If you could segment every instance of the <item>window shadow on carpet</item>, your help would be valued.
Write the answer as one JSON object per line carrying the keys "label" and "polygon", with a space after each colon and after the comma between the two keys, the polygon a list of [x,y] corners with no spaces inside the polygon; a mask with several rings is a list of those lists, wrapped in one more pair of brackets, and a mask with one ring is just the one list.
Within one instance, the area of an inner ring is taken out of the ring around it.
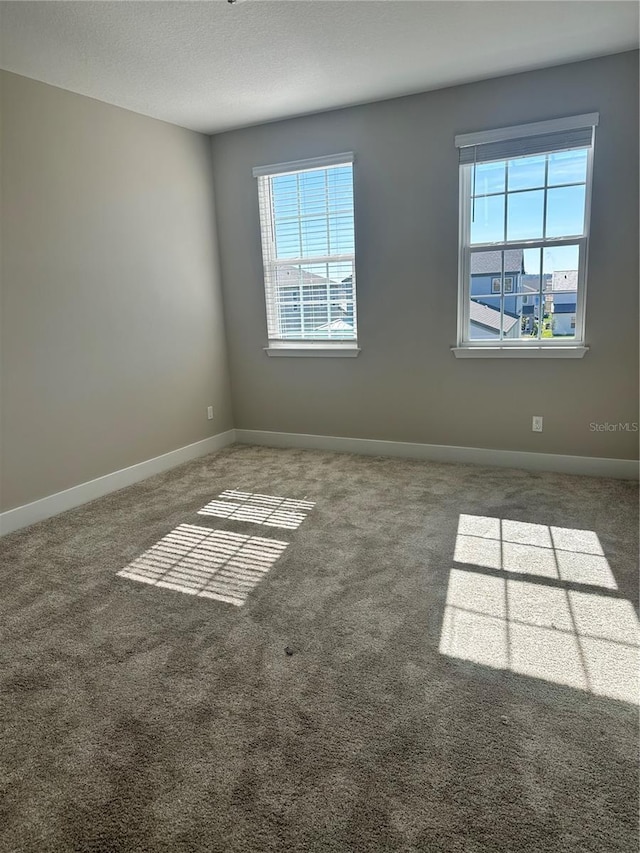
{"label": "window shadow on carpet", "polygon": [[297,529],[306,518],[310,510],[315,506],[315,502],[233,490],[226,490],[197,513],[201,515],[249,522],[267,526],[288,529]]}
{"label": "window shadow on carpet", "polygon": [[261,580],[287,548],[288,542],[254,536],[244,535],[229,531],[215,530],[190,524],[181,524],[117,574],[121,577],[201,597],[214,599],[240,606],[244,604],[249,593]]}
{"label": "window shadow on carpet", "polygon": [[460,515],[453,560],[466,565],[450,571],[439,649],[445,655],[573,687],[611,698],[637,704],[639,700],[638,669],[638,620],[632,603],[617,592],[617,585],[596,533],[480,516]]}

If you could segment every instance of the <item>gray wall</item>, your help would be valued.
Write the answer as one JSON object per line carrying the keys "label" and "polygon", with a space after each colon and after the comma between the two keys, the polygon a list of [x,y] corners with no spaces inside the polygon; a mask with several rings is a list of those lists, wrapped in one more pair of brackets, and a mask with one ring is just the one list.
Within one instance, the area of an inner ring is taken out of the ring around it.
{"label": "gray wall", "polygon": [[[207,437],[232,427],[215,231],[210,142],[207,137],[12,74],[2,73],[2,286],[1,507],[9,509]],[[215,420],[206,420],[206,405],[215,405]]]}
{"label": "gray wall", "polygon": [[[590,431],[590,422],[638,421],[638,53],[630,53],[226,133],[213,138],[215,187],[236,428],[243,428],[622,458],[637,458],[638,434]],[[599,110],[595,162],[587,311],[587,341],[592,349],[583,360],[456,360],[450,352],[456,335],[458,187],[454,134]],[[267,343],[256,187],[251,167],[351,150],[356,153],[355,176],[358,310],[361,353],[357,359],[268,358],[261,348]],[[544,433],[531,433],[532,414],[545,416]]]}

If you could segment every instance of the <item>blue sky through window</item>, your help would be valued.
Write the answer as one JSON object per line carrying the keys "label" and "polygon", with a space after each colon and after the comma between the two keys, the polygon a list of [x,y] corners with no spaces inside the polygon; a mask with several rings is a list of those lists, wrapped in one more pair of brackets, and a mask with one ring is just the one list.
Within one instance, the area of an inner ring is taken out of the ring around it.
{"label": "blue sky through window", "polygon": [[524,274],[529,275],[539,275],[542,267],[542,273],[546,275],[559,271],[575,270],[579,269],[579,245],[549,246],[541,248],[524,249],[523,254]]}
{"label": "blue sky through window", "polygon": [[[474,197],[472,201],[471,244],[517,241],[577,236],[583,234],[586,196],[587,150],[582,149],[546,155],[537,155],[504,161],[481,163],[475,167],[475,181],[472,176]],[[546,234],[545,229],[545,185],[546,189]]]}
{"label": "blue sky through window", "polygon": [[352,166],[347,165],[306,171],[294,174],[274,176],[271,181],[276,259],[321,257],[354,253],[353,196]]}

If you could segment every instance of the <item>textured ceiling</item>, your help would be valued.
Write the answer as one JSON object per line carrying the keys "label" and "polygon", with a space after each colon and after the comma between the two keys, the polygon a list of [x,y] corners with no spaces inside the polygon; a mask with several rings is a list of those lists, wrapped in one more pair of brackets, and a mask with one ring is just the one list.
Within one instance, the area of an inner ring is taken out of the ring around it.
{"label": "textured ceiling", "polygon": [[232,6],[225,0],[158,2],[4,2],[0,3],[0,66],[6,70],[193,129],[209,133],[327,109],[386,98],[631,49],[638,46],[638,3],[591,0],[484,2],[410,0],[243,0]]}

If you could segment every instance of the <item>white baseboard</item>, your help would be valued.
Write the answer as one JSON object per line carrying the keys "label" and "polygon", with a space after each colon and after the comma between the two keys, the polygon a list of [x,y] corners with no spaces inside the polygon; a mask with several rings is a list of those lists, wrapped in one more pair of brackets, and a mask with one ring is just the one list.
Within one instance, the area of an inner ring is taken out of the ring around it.
{"label": "white baseboard", "polygon": [[215,451],[235,442],[275,447],[315,449],[428,460],[441,462],[473,464],[636,480],[639,474],[639,462],[631,460],[501,450],[378,440],[252,430],[233,429],[208,438],[19,507],[0,513],[0,536],[12,532],[148,478],[190,460]]}
{"label": "white baseboard", "polygon": [[167,453],[70,488],[25,505],[20,506],[0,514],[0,535],[4,535],[83,504],[167,470],[185,462],[223,448],[235,441],[235,430],[232,429]]}
{"label": "white baseboard", "polygon": [[374,455],[420,459],[450,463],[460,463],[575,474],[622,479],[639,479],[639,462],[632,460],[590,457],[531,452],[400,442],[380,440],[236,429],[236,441],[240,443],[261,445],[274,447],[316,449]]}

